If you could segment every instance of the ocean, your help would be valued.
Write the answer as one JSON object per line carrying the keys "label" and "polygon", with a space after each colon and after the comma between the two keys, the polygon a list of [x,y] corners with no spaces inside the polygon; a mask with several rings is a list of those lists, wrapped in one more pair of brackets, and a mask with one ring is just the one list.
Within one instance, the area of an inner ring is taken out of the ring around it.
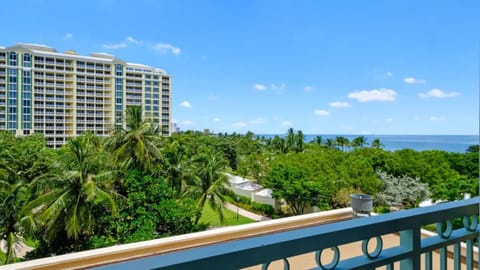
{"label": "ocean", "polygon": [[[390,151],[392,151],[409,148],[417,151],[430,150],[441,150],[449,152],[455,152],[464,153],[469,146],[479,144],[479,135],[317,135],[321,136],[323,141],[329,138],[334,139],[338,136],[343,136],[351,141],[358,136],[365,136],[368,146],[374,139],[378,138],[383,145],[383,149]],[[305,135],[305,142],[309,142],[315,139],[316,135],[308,134],[310,135]],[[262,136],[267,137],[272,137],[275,135],[259,135],[260,138]]]}

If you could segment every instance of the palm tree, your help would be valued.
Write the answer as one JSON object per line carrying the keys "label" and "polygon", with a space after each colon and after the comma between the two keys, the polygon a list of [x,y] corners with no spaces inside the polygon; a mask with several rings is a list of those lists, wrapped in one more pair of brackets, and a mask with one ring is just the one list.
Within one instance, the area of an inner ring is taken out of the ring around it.
{"label": "palm tree", "polygon": [[381,142],[380,139],[377,138],[373,140],[371,144],[371,147],[377,149],[379,149],[383,147],[384,146]]}
{"label": "palm tree", "polygon": [[294,149],[295,143],[295,134],[293,128],[289,128],[287,132],[286,141],[287,147],[287,151]]}
{"label": "palm tree", "polygon": [[45,178],[40,182],[40,186],[44,188],[44,193],[28,204],[28,209],[37,209],[39,219],[45,224],[45,239],[54,239],[59,233],[66,232],[67,239],[73,239],[74,245],[74,250],[78,250],[78,242],[81,237],[90,234],[95,220],[92,209],[97,205],[102,205],[113,215],[117,215],[117,206],[115,200],[117,196],[112,187],[112,172],[105,168],[106,158],[101,148],[100,138],[96,137],[93,133],[89,132],[70,141],[60,150],[60,157],[58,165],[59,175]]}
{"label": "palm tree", "polygon": [[342,151],[346,151],[344,150],[349,147],[350,143],[348,139],[348,138],[341,136],[337,136],[334,141],[336,145],[340,146],[342,149]]}
{"label": "palm tree", "polygon": [[36,224],[31,212],[27,211],[25,207],[29,200],[35,193],[30,187],[35,183],[35,179],[49,169],[48,159],[45,154],[46,146],[41,136],[17,137],[5,134],[0,134],[0,140],[2,146],[0,152],[0,240],[5,241],[6,253],[4,264],[14,262],[16,256],[15,252],[17,246],[23,245],[23,236],[30,236],[35,228]]}
{"label": "palm tree", "polygon": [[277,135],[275,135],[273,139],[271,141],[270,145],[273,151],[274,152],[282,154],[286,153],[290,150],[289,149],[288,145],[285,139]]}
{"label": "palm tree", "polygon": [[[222,191],[224,187],[227,177],[223,172],[227,164],[226,160],[217,156],[212,150],[200,154],[195,160],[196,168],[196,174],[193,174],[192,181],[184,193],[184,197],[189,197],[193,196],[196,200],[196,206],[200,211],[204,209],[206,202],[218,213],[221,222],[224,222],[223,205],[225,201]],[[195,218],[195,224],[197,224],[201,216],[201,214]]]}
{"label": "palm tree", "polygon": [[298,130],[296,135],[295,138],[295,149],[297,153],[303,152],[304,150],[305,138],[302,131],[300,130]]}
{"label": "palm tree", "polygon": [[314,139],[313,142],[319,145],[322,145],[323,141],[323,140],[322,136],[317,135]]}
{"label": "palm tree", "polygon": [[333,139],[329,138],[328,137],[325,141],[325,146],[329,149],[330,149],[334,148],[335,144]]}
{"label": "palm tree", "polygon": [[159,159],[160,153],[157,143],[159,139],[159,129],[150,123],[150,122],[142,120],[141,108],[137,106],[131,106],[127,108],[126,117],[126,129],[119,129],[115,131],[113,135],[107,143],[107,148],[113,152],[116,162],[120,164],[123,167],[128,169],[135,168],[152,172],[155,161]]}
{"label": "palm tree", "polygon": [[177,140],[173,140],[170,144],[166,145],[164,150],[163,169],[165,178],[170,184],[173,190],[174,190],[179,194],[185,185],[186,178],[188,177],[189,167],[189,163],[186,158],[186,150],[184,146],[180,144]]}
{"label": "palm tree", "polygon": [[27,214],[24,207],[30,195],[27,184],[22,181],[16,181],[16,183],[9,183],[8,181],[0,180],[0,240],[4,240],[6,243],[6,255],[3,264],[11,263],[15,261],[16,253],[16,247],[22,244],[22,236],[30,235],[35,228],[35,222],[31,215]]}
{"label": "palm tree", "polygon": [[367,141],[365,137],[364,136],[361,136],[354,138],[351,143],[351,146],[355,149],[364,147],[367,143]]}

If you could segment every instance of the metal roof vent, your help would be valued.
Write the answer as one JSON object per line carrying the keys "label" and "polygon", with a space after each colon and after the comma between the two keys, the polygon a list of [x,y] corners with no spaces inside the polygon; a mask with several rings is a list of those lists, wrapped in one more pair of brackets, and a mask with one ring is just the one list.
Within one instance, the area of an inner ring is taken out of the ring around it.
{"label": "metal roof vent", "polygon": [[353,210],[353,214],[354,218],[359,217],[363,217],[370,216],[371,212],[373,208],[373,200],[371,195],[363,194],[352,194],[350,195],[351,201],[351,206]]}

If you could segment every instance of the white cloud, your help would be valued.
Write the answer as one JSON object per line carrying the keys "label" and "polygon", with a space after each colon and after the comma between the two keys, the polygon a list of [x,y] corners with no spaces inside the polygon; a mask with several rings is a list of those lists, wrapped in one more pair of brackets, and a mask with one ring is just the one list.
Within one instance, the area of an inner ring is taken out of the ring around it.
{"label": "white cloud", "polygon": [[280,91],[285,89],[286,88],[286,84],[284,83],[283,83],[279,85],[273,84],[271,84],[271,89],[276,91]]}
{"label": "white cloud", "polygon": [[379,101],[394,101],[396,98],[397,93],[393,90],[392,89],[380,88],[381,89],[363,90],[349,93],[347,98],[355,99],[360,102]]}
{"label": "white cloud", "polygon": [[139,46],[150,48],[151,48],[159,52],[164,54],[171,53],[177,55],[181,54],[181,49],[170,44],[166,43],[159,43],[145,42],[137,39],[131,36],[127,36],[124,40],[124,41],[118,43],[112,44],[105,44],[101,46],[105,49],[112,50],[116,49],[125,48],[133,44]]}
{"label": "white cloud", "polygon": [[313,87],[311,86],[305,86],[304,89],[305,92],[311,92],[313,89]]}
{"label": "white cloud", "polygon": [[261,124],[265,123],[265,119],[260,117],[258,118],[257,118],[249,122],[251,124]]}
{"label": "white cloud", "polygon": [[253,87],[255,90],[262,91],[266,90],[266,86],[262,84],[260,84],[257,83],[256,85],[255,83]]}
{"label": "white cloud", "polygon": [[328,111],[324,110],[314,110],[314,112],[313,113],[318,116],[328,116],[330,113]]}
{"label": "white cloud", "polygon": [[332,102],[328,103],[330,107],[339,108],[347,108],[352,106],[347,102],[334,101],[336,102]]}
{"label": "white cloud", "polygon": [[221,122],[221,119],[216,117],[217,118],[213,118],[212,121],[215,122]]}
{"label": "white cloud", "polygon": [[180,105],[181,107],[188,108],[192,108],[191,104],[187,101],[183,101]]}
{"label": "white cloud", "polygon": [[253,85],[253,87],[254,89],[260,91],[271,90],[279,92],[281,92],[286,89],[286,85],[287,84],[283,83],[279,85],[271,83],[269,87],[267,85],[259,83],[257,83]]}
{"label": "white cloud", "polygon": [[172,123],[177,123],[177,120],[174,118],[172,118]]}
{"label": "white cloud", "polygon": [[64,39],[68,40],[73,38],[73,34],[71,33],[67,33],[66,35],[65,33]]}
{"label": "white cloud", "polygon": [[140,44],[141,42],[134,38],[130,36],[129,35],[126,39],[126,41],[132,43],[136,44]]}
{"label": "white cloud", "polygon": [[157,43],[152,47],[156,50],[162,53],[174,53],[172,54],[178,55],[181,53],[181,49],[170,44],[166,43]]}
{"label": "white cloud", "polygon": [[186,120],[181,122],[182,125],[191,126],[195,125],[195,123],[194,122],[189,120]]}
{"label": "white cloud", "polygon": [[292,124],[290,121],[282,121],[281,124],[283,126],[289,127],[293,125]]}
{"label": "white cloud", "polygon": [[424,84],[426,81],[423,79],[419,79],[412,77],[406,77],[405,79],[404,77],[404,82],[408,84]]}
{"label": "white cloud", "polygon": [[444,117],[440,116],[441,117],[437,116],[433,116],[429,117],[429,120],[434,122],[443,121],[444,119]]}
{"label": "white cloud", "polygon": [[232,127],[237,128],[243,128],[247,126],[247,124],[243,122],[235,122],[237,123],[233,123],[232,126]]}
{"label": "white cloud", "polygon": [[387,71],[386,76],[388,77],[392,77],[393,75],[393,73],[389,71]]}
{"label": "white cloud", "polygon": [[393,121],[393,119],[391,118],[386,118],[384,121],[387,123],[392,123]]}
{"label": "white cloud", "polygon": [[102,47],[105,49],[111,50],[123,48],[128,47],[126,46],[128,45],[123,42],[115,44],[104,44]]}
{"label": "white cloud", "polygon": [[435,88],[425,93],[420,93],[419,96],[421,98],[449,98],[458,96],[461,93],[455,92],[451,92],[447,93],[443,91],[440,89]]}
{"label": "white cloud", "polygon": [[421,119],[421,117],[417,116],[415,116],[414,119],[416,121],[420,121]]}

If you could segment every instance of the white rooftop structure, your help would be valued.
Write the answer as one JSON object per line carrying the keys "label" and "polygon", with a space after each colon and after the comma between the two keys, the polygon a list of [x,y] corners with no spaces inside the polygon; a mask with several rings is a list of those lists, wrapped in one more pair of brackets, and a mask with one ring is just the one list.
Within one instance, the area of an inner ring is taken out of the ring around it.
{"label": "white rooftop structure", "polygon": [[263,188],[264,187],[260,185],[249,181],[239,184],[236,186],[237,188],[249,191],[254,191],[259,190]]}
{"label": "white rooftop structure", "polygon": [[227,175],[229,182],[230,186],[233,186],[243,183],[250,181],[248,179],[226,173],[224,174]]}
{"label": "white rooftop structure", "polygon": [[264,189],[263,189],[255,193],[255,195],[266,197],[272,197],[273,192],[272,189],[266,188]]}

